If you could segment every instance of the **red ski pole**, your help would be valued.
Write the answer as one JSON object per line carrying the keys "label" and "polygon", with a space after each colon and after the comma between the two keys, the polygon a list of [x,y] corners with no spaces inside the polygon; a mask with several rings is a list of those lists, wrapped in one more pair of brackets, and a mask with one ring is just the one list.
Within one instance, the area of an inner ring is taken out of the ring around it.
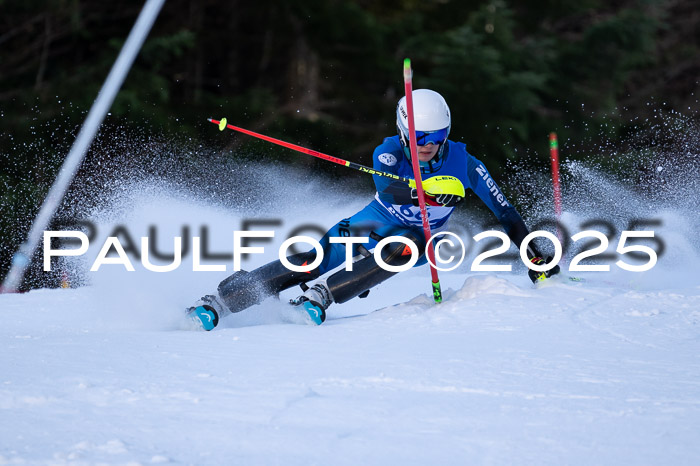
{"label": "red ski pole", "polygon": [[376,170],[366,166],[328,155],[320,152],[267,136],[245,129],[227,123],[227,119],[223,118],[219,121],[209,117],[208,121],[217,125],[222,132],[226,128],[258,138],[290,149],[328,161],[354,169],[368,174],[381,176],[408,183],[411,187],[415,187],[413,180],[390,173]]}

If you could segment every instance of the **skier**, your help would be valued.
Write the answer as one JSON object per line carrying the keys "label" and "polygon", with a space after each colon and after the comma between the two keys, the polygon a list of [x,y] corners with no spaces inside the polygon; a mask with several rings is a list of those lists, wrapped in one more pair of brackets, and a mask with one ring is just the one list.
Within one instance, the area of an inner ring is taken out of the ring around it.
{"label": "skier", "polygon": [[[309,272],[289,271],[278,259],[251,272],[238,271],[218,285],[218,294],[204,296],[198,304],[188,309],[189,316],[207,330],[213,329],[221,317],[233,312],[238,312],[295,285],[301,285],[303,293],[289,303],[303,307],[312,322],[318,325],[325,321],[327,309],[332,302],[343,303],[357,296],[365,297],[370,289],[396,274],[381,267],[370,252],[381,239],[393,236],[404,236],[418,246],[420,258],[415,266],[426,264],[425,243],[416,188],[390,178],[373,175],[377,191],[373,201],[356,214],[339,222],[328,231],[320,241],[324,253],[321,265]],[[472,189],[497,218],[510,238],[518,247],[529,232],[519,213],[507,200],[483,164],[467,152],[465,144],[448,140],[451,124],[451,115],[447,104],[440,94],[427,88],[413,91],[414,114],[419,161],[432,234],[446,231],[448,220],[457,204],[463,200],[466,187]],[[373,152],[373,168],[413,180],[405,95],[398,103],[396,111],[398,135],[386,138]],[[352,245],[353,271],[340,270],[310,287],[306,285],[346,262],[345,244],[329,242],[332,237],[369,237],[368,243]],[[393,242],[382,249],[381,256],[386,264],[397,266],[407,264],[412,252],[402,242]],[[294,266],[313,263],[317,253],[313,250],[287,257]],[[531,241],[526,255],[534,265],[544,265],[546,261]],[[546,272],[527,271],[533,283],[540,281],[560,272],[557,266]]]}

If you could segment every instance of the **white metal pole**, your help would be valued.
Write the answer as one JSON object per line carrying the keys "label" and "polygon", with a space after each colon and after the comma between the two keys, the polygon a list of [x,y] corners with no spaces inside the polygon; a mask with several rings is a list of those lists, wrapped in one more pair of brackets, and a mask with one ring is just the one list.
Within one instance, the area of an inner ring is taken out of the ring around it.
{"label": "white metal pole", "polygon": [[124,45],[88,114],[81,129],[52,186],[31,228],[26,240],[15,254],[9,271],[3,283],[2,292],[14,292],[18,289],[40,239],[59,206],[86,153],[115,98],[158,14],[165,0],[147,0],[142,9]]}

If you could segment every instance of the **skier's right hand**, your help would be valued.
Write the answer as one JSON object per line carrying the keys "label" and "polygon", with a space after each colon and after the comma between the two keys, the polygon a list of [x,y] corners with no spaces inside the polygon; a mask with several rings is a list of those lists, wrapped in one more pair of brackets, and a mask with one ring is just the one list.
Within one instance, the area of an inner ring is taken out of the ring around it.
{"label": "skier's right hand", "polygon": [[[438,206],[453,207],[463,200],[465,193],[464,187],[460,180],[455,177],[449,176],[436,176],[422,181],[427,205]],[[418,200],[417,189],[412,187],[411,196],[414,205],[419,205]]]}

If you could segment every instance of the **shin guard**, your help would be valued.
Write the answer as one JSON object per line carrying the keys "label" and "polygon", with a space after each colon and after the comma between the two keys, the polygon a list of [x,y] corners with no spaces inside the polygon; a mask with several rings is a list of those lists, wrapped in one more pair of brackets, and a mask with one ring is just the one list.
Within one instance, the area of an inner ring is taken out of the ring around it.
{"label": "shin guard", "polygon": [[[332,295],[335,303],[343,303],[369,290],[397,273],[386,270],[377,263],[373,254],[354,263],[352,271],[341,270],[328,278],[326,284]],[[410,248],[402,243],[397,242],[386,246],[382,251],[381,256],[385,263],[394,266],[400,266],[406,264],[411,257]],[[424,252],[423,242],[410,232],[402,235],[411,240],[418,248],[417,255],[422,256]]]}
{"label": "shin guard", "polygon": [[[319,273],[317,268],[308,272],[297,272],[287,269],[278,259],[250,272],[238,271],[221,282],[218,287],[219,296],[226,306],[233,312],[239,312],[253,305],[258,304],[267,298],[293,286],[318,278]],[[289,262],[295,265],[302,265],[313,262],[316,256],[315,250],[288,257]]]}

